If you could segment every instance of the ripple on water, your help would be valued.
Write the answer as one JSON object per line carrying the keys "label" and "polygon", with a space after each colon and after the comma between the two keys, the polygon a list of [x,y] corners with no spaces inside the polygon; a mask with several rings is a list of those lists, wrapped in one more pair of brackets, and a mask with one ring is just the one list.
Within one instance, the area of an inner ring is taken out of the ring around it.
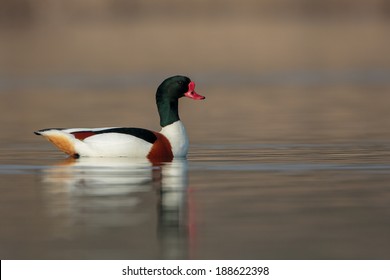
{"label": "ripple on water", "polygon": [[190,154],[191,168],[196,170],[243,171],[267,171],[290,172],[326,170],[352,170],[373,172],[374,171],[382,172],[390,169],[390,165],[386,159],[390,154],[390,147],[386,145],[380,145],[376,144],[370,145],[328,144],[250,144],[246,145],[198,145],[194,147]]}
{"label": "ripple on water", "polygon": [[[159,166],[127,159],[81,159],[70,162],[60,153],[45,146],[13,146],[3,150],[0,156],[0,214],[6,230],[0,231],[0,239],[8,241],[2,244],[2,257],[25,258],[137,258],[207,258],[297,259],[389,258],[388,238],[390,234],[389,219],[390,146],[382,143],[324,144],[267,143],[260,144],[192,145],[188,159]],[[18,245],[30,250],[18,250]]]}

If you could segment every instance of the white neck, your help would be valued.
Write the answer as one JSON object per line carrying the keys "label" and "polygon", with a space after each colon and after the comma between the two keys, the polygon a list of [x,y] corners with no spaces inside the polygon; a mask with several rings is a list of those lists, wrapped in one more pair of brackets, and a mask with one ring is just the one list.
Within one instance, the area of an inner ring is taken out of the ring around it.
{"label": "white neck", "polygon": [[171,145],[174,158],[175,157],[186,157],[188,151],[189,143],[189,142],[185,128],[183,124],[180,120],[179,120],[169,125],[165,126],[164,126],[160,132],[161,133],[168,139]]}

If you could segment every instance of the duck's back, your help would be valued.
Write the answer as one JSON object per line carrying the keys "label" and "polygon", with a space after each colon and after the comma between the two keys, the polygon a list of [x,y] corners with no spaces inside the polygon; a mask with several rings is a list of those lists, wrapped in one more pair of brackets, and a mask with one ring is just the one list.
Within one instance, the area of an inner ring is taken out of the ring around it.
{"label": "duck's back", "polygon": [[165,160],[169,160],[173,157],[169,142],[163,134],[145,129],[137,128],[115,127],[103,128],[92,129],[84,128],[62,129],[44,129],[35,133],[43,136],[64,152],[74,157],[82,156],[93,157],[136,157],[161,158]]}

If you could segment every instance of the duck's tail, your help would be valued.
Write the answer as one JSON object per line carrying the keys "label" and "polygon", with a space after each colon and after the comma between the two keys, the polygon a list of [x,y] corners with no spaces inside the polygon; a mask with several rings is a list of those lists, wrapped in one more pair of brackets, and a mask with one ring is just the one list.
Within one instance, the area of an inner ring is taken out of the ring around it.
{"label": "duck's tail", "polygon": [[33,132],[37,135],[43,136],[44,137],[62,151],[69,155],[73,157],[77,157],[77,153],[75,150],[75,138],[72,134],[62,131],[62,129],[56,128],[52,128],[48,129],[44,129]]}

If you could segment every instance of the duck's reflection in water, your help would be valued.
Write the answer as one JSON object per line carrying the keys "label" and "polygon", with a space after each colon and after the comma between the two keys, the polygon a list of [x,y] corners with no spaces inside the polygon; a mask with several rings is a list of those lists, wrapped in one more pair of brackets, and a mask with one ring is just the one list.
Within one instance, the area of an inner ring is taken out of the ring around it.
{"label": "duck's reflection in water", "polygon": [[[154,258],[171,259],[188,258],[188,237],[191,231],[191,224],[188,218],[187,204],[188,184],[188,174],[187,161],[183,159],[176,159],[171,162],[153,164],[146,159],[134,160],[123,158],[81,158],[70,159],[57,165],[46,168],[43,172],[43,178],[44,198],[51,221],[50,228],[52,237],[58,239],[76,240],[98,235],[103,243],[104,241],[109,248],[110,242],[114,243],[121,242],[128,245],[117,250],[131,250],[131,244],[122,239],[132,238],[133,242],[138,239],[140,243],[147,243],[149,247],[143,249],[151,251],[146,255]],[[131,253],[121,252],[115,255],[131,258],[138,258]]]}
{"label": "duck's reflection in water", "polygon": [[[164,165],[161,169],[162,178],[161,179],[160,192],[159,199],[160,197],[159,208],[159,224],[158,226],[161,243],[161,251],[164,255],[163,258],[170,259],[175,259],[189,257],[182,254],[188,255],[189,251],[188,249],[189,239],[193,233],[192,221],[188,218],[191,217],[188,208],[188,173],[186,160],[176,160],[167,165]],[[186,251],[182,249],[186,247]]]}

